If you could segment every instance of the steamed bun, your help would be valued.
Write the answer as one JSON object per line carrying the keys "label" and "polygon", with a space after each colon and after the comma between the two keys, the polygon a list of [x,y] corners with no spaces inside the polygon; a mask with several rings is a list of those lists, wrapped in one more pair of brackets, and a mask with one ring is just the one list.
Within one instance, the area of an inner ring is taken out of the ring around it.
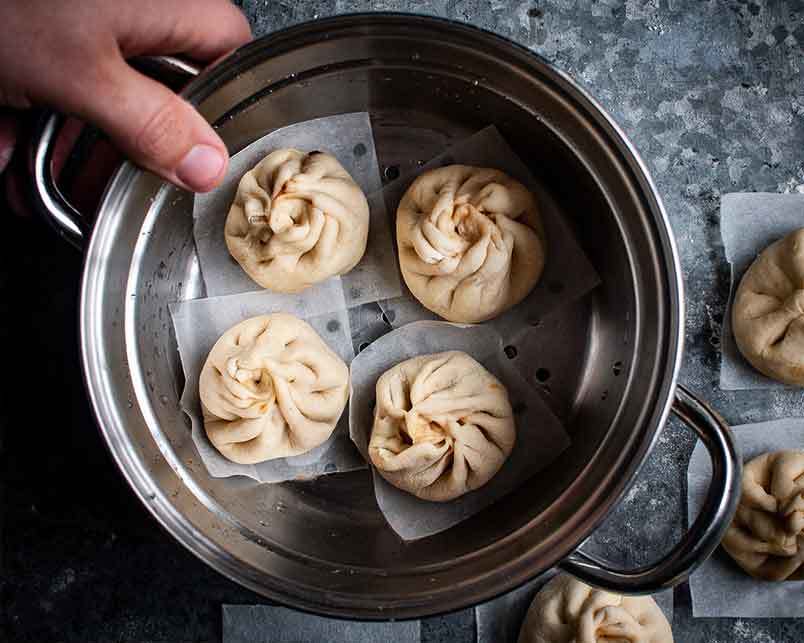
{"label": "steamed bun", "polygon": [[744,468],[741,499],[735,517],[722,542],[724,548],[739,565],[752,576],[770,581],[804,580],[804,451],[789,450],[764,454],[750,461]]}
{"label": "steamed bun", "polygon": [[566,574],[558,574],[535,597],[529,609],[519,637],[519,643],[604,643],[617,641],[623,643],[673,643],[673,635],[669,623],[653,599],[646,596],[622,596],[595,589]]}
{"label": "steamed bun", "polygon": [[369,445],[370,458],[380,475],[391,484],[424,500],[449,501],[484,485],[495,475],[511,452],[516,438],[515,424],[507,392],[503,385],[481,365],[465,353],[454,351],[415,357],[400,363],[384,373],[377,381],[375,415]]}
{"label": "steamed bun", "polygon": [[330,277],[348,272],[359,262],[365,252],[369,225],[369,208],[365,195],[349,174],[332,155],[321,152],[306,153],[293,149],[281,149],[271,153],[242,177],[225,223],[225,240],[230,253],[248,275],[262,287],[278,292],[295,293]]}
{"label": "steamed bun", "polygon": [[202,369],[199,386],[206,433],[214,446],[228,459],[238,463],[249,464],[302,454],[325,442],[333,431],[345,407],[349,393],[347,366],[324,342],[310,325],[291,315],[282,313],[255,317],[244,321],[227,330],[213,347]]}
{"label": "steamed bun", "polygon": [[732,325],[737,346],[748,361],[760,372],[773,379],[796,386],[804,386],[804,229],[799,229],[771,245],[763,251],[746,272],[737,289],[732,309]]}
{"label": "steamed bun", "polygon": [[544,267],[546,248],[540,217],[534,195],[520,183],[498,170],[458,165],[453,165],[424,172],[411,185],[400,202],[397,213],[397,238],[401,271],[411,293],[427,308],[450,321],[472,323],[491,319],[521,301],[538,282]]}

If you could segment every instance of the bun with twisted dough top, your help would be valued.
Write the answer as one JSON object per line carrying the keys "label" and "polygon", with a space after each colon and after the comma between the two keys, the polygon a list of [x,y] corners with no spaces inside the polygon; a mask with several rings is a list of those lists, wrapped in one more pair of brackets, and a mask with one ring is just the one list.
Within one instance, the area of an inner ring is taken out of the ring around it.
{"label": "bun with twisted dough top", "polygon": [[333,156],[322,152],[305,153],[294,149],[280,149],[270,154],[242,177],[226,220],[224,235],[229,252],[251,278],[262,287],[279,292],[298,292],[329,277],[346,273],[358,263],[365,252],[369,225],[369,208],[365,195],[349,174]]}
{"label": "bun with twisted dough top", "polygon": [[760,372],[773,379],[796,386],[804,386],[804,229],[799,229],[766,248],[746,271],[736,292],[732,309],[732,325],[737,346],[746,359]]}
{"label": "bun with twisted dough top", "polygon": [[424,500],[449,501],[484,485],[498,472],[514,446],[516,431],[512,410],[505,387],[480,364],[465,353],[452,351],[415,357],[400,363],[384,373],[377,382],[375,416],[369,444],[369,455],[379,474],[391,484]]}
{"label": "bun with twisted dough top", "polygon": [[566,574],[558,574],[534,598],[520,632],[519,643],[641,643],[673,643],[672,631],[666,618],[653,599],[647,596],[623,596],[595,589]]}
{"label": "bun with twisted dough top", "polygon": [[248,319],[227,330],[214,345],[201,372],[199,386],[206,433],[214,446],[227,458],[237,463],[248,464],[305,453],[327,440],[333,431],[345,407],[349,394],[348,367],[324,342],[311,326],[292,315],[279,313]]}
{"label": "bun with twisted dough top", "polygon": [[449,321],[471,323],[491,319],[521,301],[537,283],[543,271],[546,251],[545,238],[535,198],[525,186],[498,170],[458,165],[453,165],[425,172],[412,183],[400,202],[397,212],[397,239],[400,265],[405,282],[413,295],[427,308]]}

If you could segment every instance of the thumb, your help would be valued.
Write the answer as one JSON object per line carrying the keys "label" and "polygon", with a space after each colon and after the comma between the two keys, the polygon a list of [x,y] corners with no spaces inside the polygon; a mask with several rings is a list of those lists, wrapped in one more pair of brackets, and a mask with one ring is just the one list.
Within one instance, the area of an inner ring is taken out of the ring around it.
{"label": "thumb", "polygon": [[228,164],[228,153],[225,145],[210,125],[190,104],[163,85],[139,73],[121,59],[106,66],[94,81],[97,86],[84,94],[86,98],[78,108],[81,115],[101,127],[118,147],[134,162],[172,182],[191,191],[202,192],[211,190],[221,181]]}

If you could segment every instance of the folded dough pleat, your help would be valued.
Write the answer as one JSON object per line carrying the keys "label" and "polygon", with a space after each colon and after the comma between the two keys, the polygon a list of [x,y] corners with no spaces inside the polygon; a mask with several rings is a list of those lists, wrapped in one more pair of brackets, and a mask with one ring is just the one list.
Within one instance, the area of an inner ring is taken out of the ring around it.
{"label": "folded dough pleat", "polygon": [[782,451],[764,454],[750,461],[744,468],[741,499],[735,517],[722,542],[724,548],[739,565],[752,576],[775,581],[804,579],[804,451]]}
{"label": "folded dough pleat", "polygon": [[549,582],[538,592],[530,606],[520,632],[519,643],[648,643],[673,643],[673,635],[669,623],[653,599],[648,596],[623,596],[595,589],[566,574],[559,574]]}

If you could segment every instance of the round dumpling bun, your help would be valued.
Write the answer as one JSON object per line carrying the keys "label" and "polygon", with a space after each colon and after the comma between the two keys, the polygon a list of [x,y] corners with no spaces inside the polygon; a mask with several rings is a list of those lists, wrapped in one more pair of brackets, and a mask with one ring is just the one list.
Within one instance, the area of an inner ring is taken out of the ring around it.
{"label": "round dumpling bun", "polygon": [[673,643],[672,630],[666,618],[653,599],[648,596],[624,596],[595,589],[566,574],[558,574],[534,598],[520,632],[519,643],[607,643],[616,641],[623,643]]}
{"label": "round dumpling bun", "polygon": [[479,363],[465,353],[453,351],[415,357],[400,363],[384,373],[377,381],[375,415],[369,445],[370,458],[380,475],[391,484],[424,500],[449,501],[486,484],[499,470],[514,446],[517,432],[506,388]]}
{"label": "round dumpling bun", "polygon": [[804,451],[790,450],[764,454],[752,460],[744,467],[741,498],[735,517],[722,542],[724,548],[735,561],[751,576],[770,581],[804,580]]}
{"label": "round dumpling bun", "polygon": [[295,293],[332,276],[347,273],[359,262],[365,252],[369,225],[369,208],[365,195],[349,174],[332,155],[317,151],[308,154],[295,149],[280,149],[271,153],[242,177],[225,223],[225,240],[230,253],[252,280],[267,289],[278,292]]}
{"label": "round dumpling bun", "polygon": [[493,318],[521,301],[537,283],[543,271],[546,251],[545,239],[535,197],[525,186],[498,170],[460,165],[451,165],[423,173],[409,186],[398,207],[396,225],[400,266],[405,281],[412,294],[427,308],[445,319],[455,322],[474,323]]}
{"label": "round dumpling bun", "polygon": [[732,325],[737,346],[749,363],[766,376],[794,386],[804,386],[804,228],[796,231],[770,245],[756,259],[745,273],[736,292],[732,310]]}
{"label": "round dumpling bun", "polygon": [[228,329],[214,345],[202,369],[199,386],[206,433],[212,443],[223,456],[236,463],[251,464],[273,459],[300,455],[323,443],[332,433],[345,407],[349,393],[347,366],[325,343],[310,325],[292,315],[279,313],[251,318]]}

